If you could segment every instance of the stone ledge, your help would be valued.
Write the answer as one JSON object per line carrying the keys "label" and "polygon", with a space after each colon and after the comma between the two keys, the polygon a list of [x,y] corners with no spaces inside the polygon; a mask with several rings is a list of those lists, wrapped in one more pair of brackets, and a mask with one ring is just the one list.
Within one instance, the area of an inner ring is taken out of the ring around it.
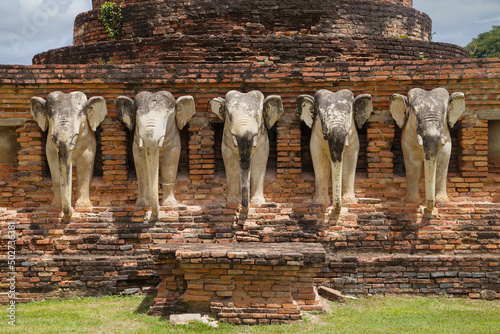
{"label": "stone ledge", "polygon": [[237,243],[215,244],[164,244],[157,246],[151,248],[151,252],[157,258],[175,258],[181,262],[185,263],[189,263],[191,259],[215,259],[226,258],[233,263],[241,263],[242,260],[251,259],[258,262],[263,265],[273,265],[278,260],[282,260],[286,263],[293,261],[300,261],[304,263],[320,263],[324,261],[326,257],[326,253],[321,244],[315,243],[262,243]]}

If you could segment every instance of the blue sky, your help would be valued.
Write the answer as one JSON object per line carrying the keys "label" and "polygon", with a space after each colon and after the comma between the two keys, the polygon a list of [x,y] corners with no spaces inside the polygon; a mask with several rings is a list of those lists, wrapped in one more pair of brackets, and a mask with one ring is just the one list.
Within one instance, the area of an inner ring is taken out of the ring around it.
{"label": "blue sky", "polygon": [[[33,56],[38,53],[51,49],[72,45],[73,25],[76,15],[91,9],[91,0],[0,0],[0,64],[18,64],[29,65]],[[434,41],[451,43],[464,46],[479,34],[490,30],[493,25],[500,25],[500,0],[414,0],[414,8],[428,14],[433,20]]]}

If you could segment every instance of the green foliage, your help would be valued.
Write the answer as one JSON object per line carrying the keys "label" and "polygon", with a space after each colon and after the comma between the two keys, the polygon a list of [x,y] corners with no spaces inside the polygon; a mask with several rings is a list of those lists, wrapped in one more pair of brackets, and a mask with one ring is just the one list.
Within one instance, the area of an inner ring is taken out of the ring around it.
{"label": "green foliage", "polygon": [[472,58],[487,58],[500,57],[500,26],[493,26],[489,32],[482,33],[472,40],[465,48],[470,53]]}
{"label": "green foliage", "polygon": [[122,26],[122,8],[123,2],[119,6],[114,2],[107,1],[101,6],[98,18],[103,24],[111,40],[115,40],[119,39]]}

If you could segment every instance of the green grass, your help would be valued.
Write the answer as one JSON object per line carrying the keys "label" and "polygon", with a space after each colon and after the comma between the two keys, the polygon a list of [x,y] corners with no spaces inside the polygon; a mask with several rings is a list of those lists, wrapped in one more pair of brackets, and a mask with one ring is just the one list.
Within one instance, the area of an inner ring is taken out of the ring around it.
{"label": "green grass", "polygon": [[328,313],[320,315],[314,314],[307,315],[303,323],[293,325],[271,326],[241,327],[221,324],[219,329],[214,329],[200,323],[196,323],[186,326],[172,326],[167,320],[146,315],[144,306],[151,300],[142,296],[112,296],[99,298],[80,298],[72,300],[53,300],[16,305],[16,327],[7,324],[6,306],[2,304],[0,312],[0,333],[219,333],[388,333],[500,333],[500,301],[489,302],[480,300],[440,298],[398,297],[375,297],[349,301],[345,304],[330,303]]}

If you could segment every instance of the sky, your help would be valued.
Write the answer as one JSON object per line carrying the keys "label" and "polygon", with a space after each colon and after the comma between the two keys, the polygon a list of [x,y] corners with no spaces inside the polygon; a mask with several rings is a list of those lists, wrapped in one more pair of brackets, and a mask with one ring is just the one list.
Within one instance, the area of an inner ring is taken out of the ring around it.
{"label": "sky", "polygon": [[[75,17],[80,13],[92,9],[91,0],[0,0],[0,64],[13,64],[30,65],[33,56],[38,53],[72,44],[73,26]],[[493,25],[500,25],[500,0],[413,0],[413,7],[429,15],[433,22],[433,41],[450,43],[465,46],[478,34],[489,31]]]}

